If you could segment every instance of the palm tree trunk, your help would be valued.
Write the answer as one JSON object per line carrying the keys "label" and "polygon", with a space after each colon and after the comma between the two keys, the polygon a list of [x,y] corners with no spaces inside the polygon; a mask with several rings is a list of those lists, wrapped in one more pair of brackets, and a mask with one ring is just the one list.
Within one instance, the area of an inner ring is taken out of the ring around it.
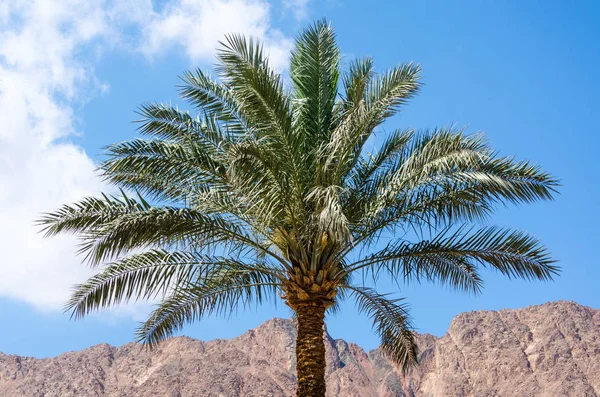
{"label": "palm tree trunk", "polygon": [[297,362],[297,373],[298,383],[297,396],[308,397],[324,397],[326,388],[325,377],[326,362],[325,357],[324,328],[324,319],[325,309],[322,304],[317,305],[300,305],[296,307],[297,323],[296,356]]}

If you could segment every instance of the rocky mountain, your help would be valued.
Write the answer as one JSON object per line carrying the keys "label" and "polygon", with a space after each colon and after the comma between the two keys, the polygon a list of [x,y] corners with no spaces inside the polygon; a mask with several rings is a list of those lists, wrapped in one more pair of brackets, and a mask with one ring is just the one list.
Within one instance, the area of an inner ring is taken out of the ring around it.
{"label": "rocky mountain", "polygon": [[[482,311],[459,314],[452,322],[446,334],[440,338],[429,335],[418,335],[421,352],[421,365],[404,376],[376,350],[366,352],[357,345],[326,336],[328,360],[328,396],[475,396],[479,397],[490,396],[600,396],[600,311],[569,302],[562,301],[516,310]],[[99,345],[77,352],[66,353],[54,358],[39,359],[0,354],[0,396],[54,397],[129,396],[147,397],[152,396],[178,397],[199,396],[293,396],[295,387],[294,326],[292,320],[274,319],[234,339],[204,342],[184,337],[172,338],[152,351],[133,343],[118,347]]]}

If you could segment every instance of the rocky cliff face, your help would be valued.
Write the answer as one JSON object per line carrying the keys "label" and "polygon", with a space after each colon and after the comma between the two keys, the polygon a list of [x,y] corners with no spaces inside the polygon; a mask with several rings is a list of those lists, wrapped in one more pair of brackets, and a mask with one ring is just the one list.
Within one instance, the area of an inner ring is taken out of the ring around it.
{"label": "rocky cliff face", "polygon": [[[569,302],[556,302],[517,310],[484,311],[461,314],[454,319],[446,335],[440,338],[429,335],[418,335],[421,352],[421,365],[404,376],[376,350],[367,353],[357,345],[326,337],[328,360],[328,396],[411,396],[600,396],[600,311]],[[55,397],[120,396],[154,396],[177,397],[200,396],[293,396],[295,387],[294,326],[290,320],[273,319],[235,339],[204,342],[184,337],[172,338],[152,352],[134,343],[118,347],[98,345],[82,351],[67,353],[51,359],[38,359],[0,354],[0,396]]]}

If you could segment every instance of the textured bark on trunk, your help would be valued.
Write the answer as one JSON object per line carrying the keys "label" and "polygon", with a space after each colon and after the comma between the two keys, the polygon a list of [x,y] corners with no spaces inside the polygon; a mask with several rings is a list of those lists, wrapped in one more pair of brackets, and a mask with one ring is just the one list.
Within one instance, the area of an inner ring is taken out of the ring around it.
{"label": "textured bark on trunk", "polygon": [[297,322],[297,332],[296,347],[297,369],[298,387],[296,395],[300,397],[324,397],[326,388],[325,379],[326,360],[325,355],[325,345],[323,336],[324,332],[324,320],[325,308],[321,305],[314,306],[308,305],[300,305],[296,308]]}

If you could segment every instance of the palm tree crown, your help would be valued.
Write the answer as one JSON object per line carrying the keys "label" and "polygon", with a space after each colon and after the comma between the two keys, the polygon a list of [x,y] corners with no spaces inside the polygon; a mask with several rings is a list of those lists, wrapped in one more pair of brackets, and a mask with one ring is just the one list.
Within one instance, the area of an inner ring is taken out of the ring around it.
{"label": "palm tree crown", "polygon": [[[538,239],[521,232],[477,225],[490,216],[497,204],[533,202],[552,198],[558,181],[532,163],[499,156],[481,135],[471,135],[452,127],[419,132],[404,128],[386,134],[378,149],[369,153],[364,147],[385,120],[397,113],[420,88],[420,67],[415,64],[403,64],[378,75],[370,58],[354,60],[343,72],[334,33],[328,24],[320,21],[304,30],[297,38],[290,64],[288,85],[270,66],[258,42],[235,35],[229,36],[218,52],[217,80],[199,70],[183,74],[180,95],[198,111],[197,117],[163,104],[147,104],[140,108],[139,132],[145,137],[111,145],[101,168],[105,179],[122,189],[122,195],[88,198],[45,215],[41,222],[49,235],[68,231],[81,236],[81,251],[92,266],[108,263],[99,273],[77,287],[67,307],[78,318],[94,310],[133,299],[159,298],[161,302],[137,332],[138,339],[153,345],[190,322],[215,313],[226,313],[235,308],[280,297],[300,316],[304,307],[317,308],[323,313],[333,310],[341,299],[355,299],[359,309],[371,317],[385,353],[404,368],[418,359],[404,304],[363,285],[363,275],[389,277],[396,281],[435,280],[476,294],[482,288],[481,267],[490,267],[509,277],[549,280],[559,271]],[[382,232],[392,237],[388,245],[376,244]]]}

